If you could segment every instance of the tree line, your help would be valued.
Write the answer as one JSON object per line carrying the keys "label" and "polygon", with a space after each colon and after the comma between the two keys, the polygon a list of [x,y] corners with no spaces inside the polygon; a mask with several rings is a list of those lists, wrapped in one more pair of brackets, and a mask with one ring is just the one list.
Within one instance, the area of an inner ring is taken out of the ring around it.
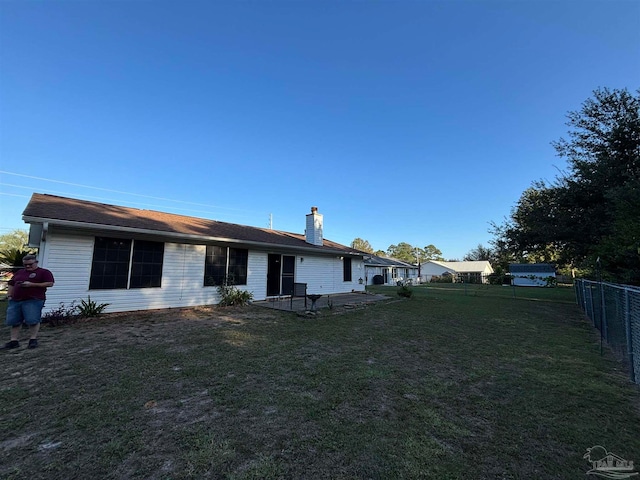
{"label": "tree line", "polygon": [[[417,247],[405,242],[401,242],[396,245],[390,245],[386,251],[380,250],[374,250],[370,243],[362,238],[356,238],[351,243],[351,247],[377,256],[393,258],[399,260],[412,264],[423,263],[430,260],[441,261],[460,261],[457,259],[445,259],[442,255],[442,251],[432,244],[422,247]],[[462,261],[492,260],[492,253],[491,249],[480,244],[477,247],[471,250],[463,257]]]}
{"label": "tree line", "polygon": [[[535,180],[522,194],[503,222],[491,222],[489,231],[493,236],[489,247],[480,244],[464,256],[464,261],[489,260],[497,274],[508,272],[508,263],[550,263],[556,265],[560,273],[640,286],[640,88],[634,94],[626,89],[599,88],[584,102],[579,110],[568,112],[566,124],[569,128],[567,137],[551,142],[559,157],[566,160],[568,166],[551,181]],[[356,237],[351,247],[377,255],[393,257],[409,263],[430,260],[443,260],[441,251],[432,245],[422,248],[403,242],[389,247],[386,251],[375,251],[366,240]]]}
{"label": "tree line", "polygon": [[640,285],[640,89],[633,94],[626,89],[601,88],[594,91],[592,98],[587,99],[579,110],[567,113],[568,136],[552,143],[558,155],[567,161],[567,171],[561,171],[552,182],[537,180],[525,191],[502,223],[492,223],[494,256],[501,261],[548,262],[576,275],[636,285]]}
{"label": "tree line", "polygon": [[379,250],[375,251],[369,242],[361,238],[356,238],[351,243],[351,247],[361,251],[373,254],[377,256],[386,257],[391,257],[409,263],[415,264],[429,260],[445,260],[442,256],[442,252],[432,244],[426,246],[422,248],[413,246],[410,243],[402,242],[396,245],[390,245],[386,251]]}

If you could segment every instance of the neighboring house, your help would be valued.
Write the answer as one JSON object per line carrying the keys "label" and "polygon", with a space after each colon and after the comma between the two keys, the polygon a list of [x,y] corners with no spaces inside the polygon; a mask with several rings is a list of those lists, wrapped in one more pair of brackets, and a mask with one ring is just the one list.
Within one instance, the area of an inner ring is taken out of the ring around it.
{"label": "neighboring house", "polygon": [[255,301],[290,294],[294,283],[306,283],[308,294],[331,294],[365,290],[365,286],[357,281],[365,276],[362,252],[323,238],[323,217],[314,206],[306,217],[306,233],[299,234],[221,222],[205,219],[34,193],[23,214],[23,220],[30,225],[30,246],[37,247],[40,265],[51,270],[55,278],[55,286],[49,289],[46,310],[91,296],[91,301],[110,304],[105,311],[112,312],[194,306],[219,303],[218,287],[225,278],[232,278],[239,289],[251,292]]}
{"label": "neighboring house", "polygon": [[543,287],[548,285],[547,279],[550,277],[554,279],[556,278],[556,273],[555,266],[551,264],[538,263],[536,264],[509,264],[509,273],[512,279],[512,284],[516,286],[530,286]]}
{"label": "neighboring house", "polygon": [[368,253],[364,258],[365,272],[365,281],[366,285],[374,285],[374,276],[379,275],[382,277],[382,285],[395,285],[399,282],[409,279],[416,284],[418,280],[418,267],[396,259],[376,256]]}
{"label": "neighboring house", "polygon": [[493,273],[493,269],[488,261],[474,261],[452,262],[429,260],[421,265],[421,277],[426,282],[430,282],[433,277],[451,276],[453,282],[482,283],[488,283],[488,276]]}

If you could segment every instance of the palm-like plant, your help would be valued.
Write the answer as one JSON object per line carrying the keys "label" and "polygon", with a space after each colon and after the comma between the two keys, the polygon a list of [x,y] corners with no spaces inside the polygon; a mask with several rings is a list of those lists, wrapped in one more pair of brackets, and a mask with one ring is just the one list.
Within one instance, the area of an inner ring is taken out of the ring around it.
{"label": "palm-like plant", "polygon": [[32,250],[27,250],[15,248],[11,248],[4,251],[0,251],[0,263],[2,263],[14,267],[21,267],[23,257],[29,254],[33,254],[35,252]]}

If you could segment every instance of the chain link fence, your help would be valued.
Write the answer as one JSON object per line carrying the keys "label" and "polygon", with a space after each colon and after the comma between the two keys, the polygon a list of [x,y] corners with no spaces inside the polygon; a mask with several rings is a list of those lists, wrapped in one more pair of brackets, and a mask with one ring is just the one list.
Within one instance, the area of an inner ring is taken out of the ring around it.
{"label": "chain link fence", "polygon": [[576,300],[578,304],[592,322],[594,327],[600,331],[601,341],[609,346],[616,357],[628,366],[631,380],[640,385],[640,288],[631,286],[592,281],[580,279],[575,281]]}

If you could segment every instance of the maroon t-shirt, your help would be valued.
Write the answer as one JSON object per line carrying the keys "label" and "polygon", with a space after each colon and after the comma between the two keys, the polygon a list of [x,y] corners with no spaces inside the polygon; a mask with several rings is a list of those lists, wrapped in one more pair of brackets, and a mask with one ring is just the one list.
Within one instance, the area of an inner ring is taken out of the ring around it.
{"label": "maroon t-shirt", "polygon": [[32,299],[46,300],[46,287],[29,287],[21,288],[21,284],[25,281],[36,283],[54,282],[54,278],[52,274],[49,270],[42,268],[38,268],[32,271],[28,271],[24,269],[19,270],[14,274],[12,279],[8,281],[8,285],[13,286],[12,299],[18,301]]}

